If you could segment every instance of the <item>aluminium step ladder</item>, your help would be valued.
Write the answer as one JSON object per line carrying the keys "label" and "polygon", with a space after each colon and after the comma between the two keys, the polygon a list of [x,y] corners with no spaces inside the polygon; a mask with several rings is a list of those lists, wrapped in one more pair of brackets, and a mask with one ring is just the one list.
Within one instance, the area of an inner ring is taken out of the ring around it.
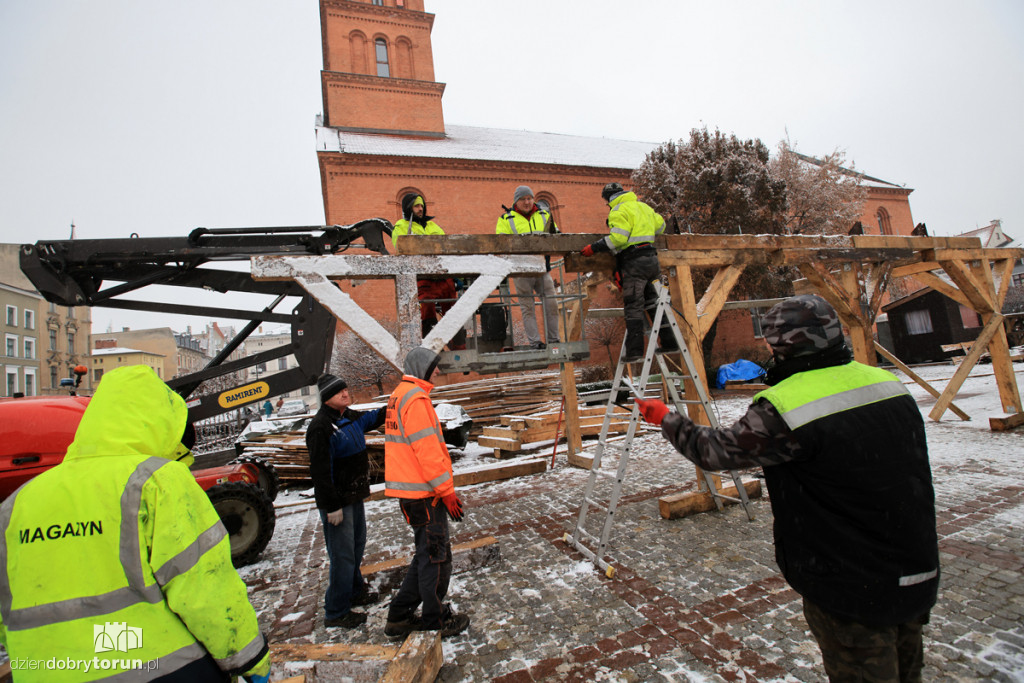
{"label": "aluminium step ladder", "polygon": [[[625,360],[625,346],[623,342],[609,397],[597,446],[575,528],[572,534],[565,533],[563,540],[579,551],[610,578],[614,578],[615,569],[606,559],[611,531],[627,471],[632,443],[641,418],[638,407],[634,401],[624,440],[609,443],[607,439],[611,422],[616,418],[615,408],[622,393],[633,394],[638,398],[646,398],[653,362],[657,362],[661,376],[652,386],[666,389],[671,404],[681,413],[685,405],[700,404],[712,428],[718,428],[719,424],[702,381],[697,374],[691,354],[685,344],[672,309],[668,287],[657,281],[658,303],[654,315],[645,353],[642,359],[631,363]],[[724,507],[723,500],[741,504],[750,520],[754,519],[752,507],[738,473],[734,470],[727,471],[736,487],[738,498],[723,494],[719,476],[699,468],[700,490],[710,492],[719,510]],[[666,322],[675,338],[677,350],[662,352],[657,349],[657,339],[662,321]],[[603,525],[599,536],[589,532],[584,527],[591,508],[604,513]],[[612,480],[612,488],[607,501],[599,500],[595,494],[599,477]],[[607,452],[618,453],[618,465],[614,473],[600,468],[604,457]],[[625,376],[628,367],[642,361],[639,381],[635,384]],[[685,399],[684,380],[692,380],[697,399]],[[664,357],[666,353],[680,356],[683,363],[672,370]]]}

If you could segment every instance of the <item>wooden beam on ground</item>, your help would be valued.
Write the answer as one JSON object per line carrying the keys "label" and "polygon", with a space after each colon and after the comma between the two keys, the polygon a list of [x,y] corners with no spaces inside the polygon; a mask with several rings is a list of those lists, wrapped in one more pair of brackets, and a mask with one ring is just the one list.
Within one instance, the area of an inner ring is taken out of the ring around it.
{"label": "wooden beam on ground", "polygon": [[369,644],[329,643],[270,643],[270,650],[272,658],[275,662],[287,661],[363,661],[389,659],[395,658],[399,651],[399,647]]}
{"label": "wooden beam on ground", "polygon": [[[496,481],[545,472],[550,458],[542,457],[532,457],[499,462],[461,470],[455,472],[454,483],[456,487],[472,485],[492,481]],[[384,484],[375,484],[370,487],[371,491],[370,496],[365,500],[384,500]]]}
{"label": "wooden beam on ground", "polygon": [[980,357],[988,343],[997,331],[1003,330],[1002,324],[1003,316],[999,314],[994,314],[983,328],[971,349],[968,353],[939,398],[929,415],[932,420],[939,421],[941,417]]}
{"label": "wooden beam on ground", "polygon": [[[500,561],[500,544],[492,535],[471,541],[452,545],[452,573],[456,575],[488,566]],[[359,570],[368,581],[372,580],[379,591],[397,589],[403,580],[412,556],[402,556],[362,566]],[[467,508],[467,513],[472,515],[472,508]]]}
{"label": "wooden beam on ground", "polygon": [[437,677],[443,662],[443,652],[440,631],[423,631],[410,634],[396,656],[392,659],[379,683],[432,683]]}
{"label": "wooden beam on ground", "polygon": [[[893,354],[876,341],[874,345],[876,351],[895,365],[935,398],[939,399],[942,394],[922,378],[916,374]],[[958,407],[951,401],[948,408],[964,421],[970,421],[971,417]]]}
{"label": "wooden beam on ground", "polygon": [[990,417],[989,420],[991,431],[1007,431],[1015,428],[1024,425],[1024,412],[1002,417]]}
{"label": "wooden beam on ground", "polygon": [[[659,498],[659,512],[664,519],[676,519],[702,512],[706,512],[717,508],[714,498],[709,491],[693,491]],[[742,482],[749,498],[758,498],[763,494],[760,479],[754,479]],[[720,490],[722,495],[734,497],[738,497],[736,486],[731,483]],[[722,501],[728,505],[735,504],[731,501]]]}

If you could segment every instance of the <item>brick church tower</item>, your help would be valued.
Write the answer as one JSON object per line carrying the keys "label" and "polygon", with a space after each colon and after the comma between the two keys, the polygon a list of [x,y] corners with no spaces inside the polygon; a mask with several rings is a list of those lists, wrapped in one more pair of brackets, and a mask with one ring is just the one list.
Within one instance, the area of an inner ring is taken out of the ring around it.
{"label": "brick church tower", "polygon": [[434,15],[424,12],[422,0],[376,0],[372,2],[325,0],[321,5],[324,64],[322,79],[324,125],[341,130],[443,138],[445,134],[441,100],[445,85],[434,81],[433,64],[430,36]]}
{"label": "brick church tower", "polygon": [[[424,10],[424,0],[320,0],[323,56],[322,84],[323,110],[315,132],[326,224],[351,224],[366,218],[382,217],[394,223],[401,218],[400,200],[409,191],[423,196],[437,223],[448,233],[492,234],[504,206],[511,206],[516,185],[531,186],[539,203],[550,210],[562,232],[605,233],[607,208],[600,196],[601,187],[612,180],[631,188],[630,175],[661,142],[645,142],[446,124],[441,105],[445,84],[435,81],[431,39],[434,15]],[[868,199],[863,210],[864,233],[906,235],[913,230],[908,197],[911,190],[883,181],[867,182]],[[396,312],[393,284],[378,279],[355,286],[350,281],[338,284],[381,322],[394,321]],[[504,79],[508,74],[496,73],[492,77]],[[597,359],[605,355],[596,347]]]}

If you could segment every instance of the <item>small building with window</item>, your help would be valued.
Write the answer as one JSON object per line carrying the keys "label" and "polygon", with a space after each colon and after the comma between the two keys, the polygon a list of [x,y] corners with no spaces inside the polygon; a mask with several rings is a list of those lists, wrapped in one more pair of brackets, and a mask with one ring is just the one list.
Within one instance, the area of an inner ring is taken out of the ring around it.
{"label": "small building with window", "polygon": [[164,355],[148,351],[123,347],[108,347],[93,350],[89,371],[90,378],[94,386],[98,384],[104,374],[116,368],[137,365],[144,365],[151,368],[162,379],[168,379],[164,374]]}
{"label": "small building with window", "polygon": [[894,355],[905,363],[915,363],[946,360],[949,354],[942,346],[973,342],[981,331],[982,325],[979,314],[971,308],[962,305],[929,287],[893,301],[881,308],[887,314],[888,328],[892,341]]}

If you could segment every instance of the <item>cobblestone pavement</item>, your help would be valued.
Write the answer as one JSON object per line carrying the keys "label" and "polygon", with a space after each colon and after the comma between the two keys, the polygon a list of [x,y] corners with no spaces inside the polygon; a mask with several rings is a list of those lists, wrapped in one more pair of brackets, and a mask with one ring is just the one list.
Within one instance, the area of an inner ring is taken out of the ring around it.
{"label": "cobblestone pavement", "polygon": [[[656,502],[661,496],[695,488],[694,470],[655,433],[636,439],[609,552],[619,575],[609,581],[560,539],[574,527],[587,472],[566,465],[563,454],[548,473],[461,489],[468,512],[465,522],[453,525],[453,543],[493,535],[500,543],[501,562],[454,577],[449,595],[453,606],[473,618],[469,631],[445,643],[440,681],[721,681],[824,681],[819,653],[804,621],[800,599],[784,582],[774,562],[771,534],[772,516],[767,498],[754,502],[756,521],[750,522],[740,507],[672,521],[661,519]],[[945,422],[928,424],[937,499],[942,570],[940,597],[926,632],[926,681],[1024,681],[1024,433],[996,433]],[[301,508],[280,511],[279,529],[264,561],[242,573],[273,641],[382,643],[387,600],[370,608],[366,631],[324,630],[321,604],[326,568],[317,513]],[[411,552],[411,536],[393,500],[367,503],[369,534],[366,563]]]}

